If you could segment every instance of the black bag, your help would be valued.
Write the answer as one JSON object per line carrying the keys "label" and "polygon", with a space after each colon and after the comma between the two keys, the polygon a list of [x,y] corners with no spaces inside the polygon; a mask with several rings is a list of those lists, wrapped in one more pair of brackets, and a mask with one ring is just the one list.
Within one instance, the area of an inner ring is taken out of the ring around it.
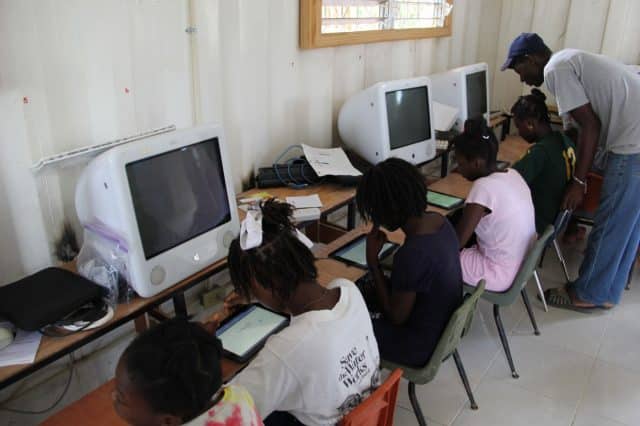
{"label": "black bag", "polygon": [[86,304],[101,300],[103,288],[81,276],[60,268],[50,267],[10,284],[0,287],[0,317],[4,317],[21,329],[29,331],[39,330],[43,327],[57,322]]}

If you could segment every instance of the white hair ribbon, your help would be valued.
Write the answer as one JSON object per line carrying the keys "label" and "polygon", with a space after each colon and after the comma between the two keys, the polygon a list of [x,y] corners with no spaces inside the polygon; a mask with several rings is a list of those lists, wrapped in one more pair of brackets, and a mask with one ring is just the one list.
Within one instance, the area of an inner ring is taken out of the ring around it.
{"label": "white hair ribbon", "polygon": [[[249,210],[241,224],[240,235],[240,246],[244,251],[259,247],[262,243],[263,238],[262,219],[262,213],[258,210]],[[314,243],[304,234],[299,230],[295,228],[295,235],[300,242],[310,249],[313,247]]]}
{"label": "white hair ribbon", "polygon": [[240,246],[245,251],[253,248],[258,247],[262,244],[262,238],[263,234],[262,227],[262,213],[258,210],[249,210],[241,224],[240,235]]}

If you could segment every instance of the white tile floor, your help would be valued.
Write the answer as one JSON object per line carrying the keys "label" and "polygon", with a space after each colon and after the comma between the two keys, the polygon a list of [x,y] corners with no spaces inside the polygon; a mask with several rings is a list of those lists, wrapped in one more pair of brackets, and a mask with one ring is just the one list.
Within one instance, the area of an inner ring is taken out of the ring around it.
{"label": "white tile floor", "polygon": [[[417,395],[429,425],[436,426],[498,426],[502,425],[615,426],[640,424],[640,312],[640,268],[637,268],[630,290],[625,292],[621,305],[609,312],[601,311],[588,315],[551,308],[546,314],[536,298],[535,282],[530,282],[528,289],[541,334],[535,337],[523,304],[519,301],[503,311],[503,318],[519,379],[512,379],[497,333],[490,304],[481,300],[472,328],[461,344],[459,351],[466,369],[480,410],[472,411],[452,360],[445,362],[433,383],[417,387]],[[540,271],[544,287],[553,289],[565,281],[554,253],[550,250]],[[407,383],[403,381],[400,388],[394,424],[401,426],[417,424],[407,394]],[[573,277],[577,274],[583,247],[565,247],[563,248]]]}

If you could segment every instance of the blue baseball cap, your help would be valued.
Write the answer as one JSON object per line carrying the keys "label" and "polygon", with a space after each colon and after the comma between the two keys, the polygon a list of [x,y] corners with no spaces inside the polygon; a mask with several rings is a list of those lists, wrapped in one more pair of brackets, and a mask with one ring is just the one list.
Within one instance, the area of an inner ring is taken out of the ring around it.
{"label": "blue baseball cap", "polygon": [[541,37],[535,33],[522,33],[514,39],[509,48],[508,56],[505,62],[501,67],[501,71],[511,68],[516,57],[529,54],[540,52],[548,49]]}

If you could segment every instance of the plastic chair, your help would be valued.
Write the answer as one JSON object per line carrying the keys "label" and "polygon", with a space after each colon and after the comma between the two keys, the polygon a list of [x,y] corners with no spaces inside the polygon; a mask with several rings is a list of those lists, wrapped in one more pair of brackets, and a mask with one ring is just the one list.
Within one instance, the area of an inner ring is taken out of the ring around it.
{"label": "plastic chair", "polygon": [[[571,210],[564,210],[559,212],[554,223],[554,231],[542,254],[539,265],[541,268],[547,250],[550,245],[553,245],[557,256],[562,266],[565,277],[568,283],[570,279],[567,265],[557,239],[567,225],[571,217]],[[536,270],[534,274],[543,304],[546,312],[548,309],[538,274]]]}
{"label": "plastic chair", "polygon": [[[540,334],[525,288],[528,281],[537,274],[535,270],[544,249],[548,243],[554,232],[554,227],[550,224],[545,230],[543,234],[535,243],[526,255],[514,280],[510,288],[504,292],[485,291],[482,298],[493,304],[493,311],[494,317],[499,334],[511,371],[513,378],[518,378],[519,376],[515,369],[508,342],[500,314],[500,307],[513,304],[520,293],[534,329],[534,335]],[[470,292],[474,291],[474,287],[465,284],[465,291]]]}
{"label": "plastic chair", "polygon": [[471,407],[474,410],[478,408],[471,389],[463,364],[458,352],[457,347],[461,339],[470,326],[477,303],[484,290],[485,282],[481,280],[471,295],[467,295],[461,306],[454,311],[438,342],[431,357],[426,365],[421,368],[414,368],[405,366],[386,360],[382,360],[381,367],[391,370],[400,368],[404,371],[403,375],[409,382],[408,391],[410,400],[419,425],[426,426],[426,422],[415,393],[415,384],[427,384],[435,377],[442,363],[452,355],[469,399]]}
{"label": "plastic chair", "polygon": [[399,384],[403,373],[401,369],[395,369],[380,387],[347,415],[337,424],[340,426],[392,426],[394,415]]}

